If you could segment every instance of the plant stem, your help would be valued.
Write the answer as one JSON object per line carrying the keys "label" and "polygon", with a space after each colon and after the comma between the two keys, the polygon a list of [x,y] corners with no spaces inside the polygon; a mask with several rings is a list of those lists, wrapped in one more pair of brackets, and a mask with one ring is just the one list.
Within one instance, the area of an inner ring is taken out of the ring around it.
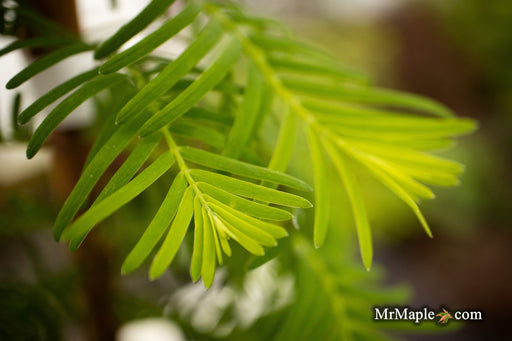
{"label": "plant stem", "polygon": [[210,212],[212,212],[208,206],[207,202],[199,188],[197,187],[197,183],[190,174],[189,168],[186,164],[180,152],[179,153],[179,148],[176,144],[170,133],[166,127],[160,129],[166,141],[169,148],[174,155],[177,163],[180,170],[185,176],[190,186],[191,186],[204,207]]}

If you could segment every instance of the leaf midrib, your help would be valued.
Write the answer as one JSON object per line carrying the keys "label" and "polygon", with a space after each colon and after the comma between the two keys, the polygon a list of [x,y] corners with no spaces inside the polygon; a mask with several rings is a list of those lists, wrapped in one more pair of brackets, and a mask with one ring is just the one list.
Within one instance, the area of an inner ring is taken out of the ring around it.
{"label": "leaf midrib", "polygon": [[188,182],[201,202],[202,206],[206,208],[209,213],[213,214],[213,212],[208,205],[208,203],[204,197],[203,194],[197,185],[197,183],[190,174],[190,168],[186,164],[185,160],[182,156],[176,143],[169,132],[165,127],[160,129],[162,132],[167,143],[169,148],[174,155],[178,166],[180,170],[185,176]]}
{"label": "leaf midrib", "polygon": [[286,103],[290,106],[292,112],[297,115],[320,136],[332,138],[332,133],[319,122],[311,111],[305,107],[297,96],[284,85],[277,73],[268,62],[265,53],[240,31],[235,23],[227,16],[213,6],[205,7],[205,11],[215,19],[219,21],[224,28],[231,31],[235,37],[239,40],[245,53],[254,63],[258,68],[263,76],[272,87],[277,95]]}

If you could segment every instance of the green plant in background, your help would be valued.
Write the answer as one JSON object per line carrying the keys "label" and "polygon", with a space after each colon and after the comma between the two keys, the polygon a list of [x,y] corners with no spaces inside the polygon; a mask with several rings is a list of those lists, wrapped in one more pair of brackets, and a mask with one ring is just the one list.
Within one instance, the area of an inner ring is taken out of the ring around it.
{"label": "green plant in background", "polygon": [[[192,280],[202,279],[206,287],[212,286],[216,267],[226,262],[226,268],[242,274],[276,257],[283,273],[292,273],[295,279],[295,300],[292,304],[263,318],[255,324],[261,339],[289,339],[296,334],[303,339],[376,339],[380,328],[364,317],[371,305],[391,299],[395,302],[404,300],[403,290],[392,295],[378,288],[378,281],[359,267],[354,266],[343,225],[332,208],[339,189],[346,195],[356,227],[362,261],[366,269],[371,269],[373,254],[370,225],[359,174],[368,173],[411,208],[430,237],[431,232],[418,207],[420,200],[435,198],[428,185],[455,186],[464,167],[459,163],[436,156],[436,152],[452,145],[453,137],[474,131],[474,121],[454,117],[451,111],[437,102],[415,95],[375,87],[362,75],[339,66],[330,55],[293,38],[279,22],[248,15],[239,3],[224,1],[187,1],[179,12],[130,48],[117,52],[120,47],[158,18],[173,4],[174,0],[153,0],[143,11],[104,42],[97,44],[56,32],[50,27],[47,35],[15,42],[1,50],[0,55],[19,48],[51,46],[58,48],[31,64],[7,82],[7,88],[14,89],[43,70],[75,54],[93,51],[98,67],[71,78],[39,98],[18,115],[18,122],[23,125],[49,105],[63,98],[37,128],[28,143],[27,158],[33,157],[54,129],[83,102],[101,92],[123,87],[122,104],[103,121],[80,178],[57,216],[54,227],[54,239],[68,242],[75,251],[95,226],[164,177],[173,178],[153,218],[122,264],[122,273],[129,273],[137,268],[157,249],[149,270],[151,280],[160,277],[171,263],[183,243],[191,245],[189,267]],[[314,188],[301,179],[286,174],[293,153],[302,138],[308,142],[307,152],[301,150],[301,157],[310,160]],[[73,219],[86,202],[101,176],[122,152],[129,155],[100,193],[77,219]],[[188,32],[186,49],[173,60],[151,54],[155,49],[183,31]],[[33,19],[29,11],[19,10],[20,21]],[[271,123],[278,131],[276,137],[263,130]],[[274,144],[271,153],[262,152],[262,146]],[[231,337],[237,338],[248,331],[235,330]],[[315,211],[312,225],[308,220],[309,211]],[[307,199],[313,189],[313,206]],[[290,219],[301,230],[291,229]]]}

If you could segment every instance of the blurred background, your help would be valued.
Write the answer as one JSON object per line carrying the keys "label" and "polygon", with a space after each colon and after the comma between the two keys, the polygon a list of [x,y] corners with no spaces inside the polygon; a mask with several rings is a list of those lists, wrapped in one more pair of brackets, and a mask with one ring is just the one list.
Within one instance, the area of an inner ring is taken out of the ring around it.
{"label": "blurred background", "polygon": [[[445,307],[449,310],[478,309],[484,312],[484,322],[469,323],[461,329],[445,334],[406,336],[411,340],[471,340],[512,338],[508,318],[512,300],[512,218],[510,214],[512,187],[512,137],[510,133],[512,104],[512,2],[508,0],[447,0],[429,1],[407,0],[261,0],[245,2],[257,13],[267,14],[288,24],[300,39],[318,45],[331,52],[341,63],[370,74],[376,84],[429,96],[444,103],[459,115],[477,119],[481,127],[475,134],[461,139],[446,155],[465,164],[467,168],[458,188],[436,188],[437,199],[421,205],[435,236],[433,240],[426,237],[410,212],[399,201],[373,189],[369,204],[375,238],[375,260],[387,269],[389,284],[407,282],[413,289],[412,307]],[[127,332],[131,325],[118,329],[125,321],[161,316],[172,311],[172,292],[181,285],[172,276],[156,282],[147,282],[144,271],[128,277],[120,277],[118,269],[136,234],[128,227],[146,224],[155,200],[150,193],[108,221],[111,226],[108,239],[96,234],[88,239],[84,249],[70,255],[65,246],[55,243],[51,236],[51,226],[62,202],[79,173],[81,160],[90,146],[83,138],[76,145],[80,150],[65,149],[91,120],[79,115],[78,121],[69,122],[53,138],[53,149],[41,152],[35,160],[24,161],[24,150],[27,131],[13,129],[10,114],[15,94],[2,89],[0,93],[1,116],[0,179],[0,322],[26,329],[26,339],[37,339],[38,330],[55,331],[48,339],[109,339],[136,340],[134,332]],[[107,36],[144,6],[147,1],[118,0],[114,8],[109,0],[76,0],[79,28],[86,38],[95,39]],[[73,61],[57,70],[51,70],[23,88],[22,107],[47,90],[49,82],[58,83],[57,74],[66,73],[65,69],[88,68],[87,61]],[[163,333],[168,340],[181,340],[185,332],[166,319],[142,320],[140,328]],[[0,58],[0,80],[3,85],[28,60],[20,53]],[[276,284],[277,278],[256,272],[254,281]],[[199,316],[206,330],[218,321]],[[220,290],[227,302],[236,298],[233,293]],[[2,37],[0,48],[13,39]],[[279,287],[286,287],[287,279],[280,278]],[[101,101],[89,105],[101,110]],[[0,339],[10,337],[0,333]]]}

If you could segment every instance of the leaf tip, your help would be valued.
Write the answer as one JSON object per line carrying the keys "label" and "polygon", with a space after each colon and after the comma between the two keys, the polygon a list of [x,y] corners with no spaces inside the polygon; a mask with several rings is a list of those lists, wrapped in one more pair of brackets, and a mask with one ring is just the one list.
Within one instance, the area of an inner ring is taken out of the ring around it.
{"label": "leaf tip", "polygon": [[98,74],[103,75],[110,73],[112,72],[108,69],[108,64],[106,63],[102,65],[101,65],[98,70]]}
{"label": "leaf tip", "polygon": [[20,114],[17,119],[17,123],[20,125],[22,125],[28,122],[29,118],[25,117],[24,112],[20,113]]}
{"label": "leaf tip", "polygon": [[203,284],[206,289],[208,289],[212,286],[213,282],[213,277],[211,280],[207,280],[205,281],[204,277],[203,280]]}
{"label": "leaf tip", "polygon": [[317,249],[321,248],[323,246],[324,242],[324,240],[319,238],[316,236],[315,235],[314,242],[314,247]]}
{"label": "leaf tip", "polygon": [[56,225],[53,230],[53,237],[56,242],[59,242],[61,238],[61,234],[62,234],[60,230],[60,229],[56,228],[58,227]]}
{"label": "leaf tip", "polygon": [[104,46],[103,44],[101,45],[95,49],[93,56],[95,60],[99,60],[104,58],[108,56],[108,50],[104,48]]}
{"label": "leaf tip", "polygon": [[467,118],[466,118],[462,120],[465,123],[466,127],[468,133],[471,133],[479,129],[479,122],[473,119]]}
{"label": "leaf tip", "polygon": [[71,241],[69,245],[69,249],[71,252],[75,252],[79,247],[81,243],[81,241]]}
{"label": "leaf tip", "polygon": [[25,154],[29,160],[33,158],[37,153],[41,147],[37,142],[34,142],[34,138],[35,134],[31,137],[33,138],[28,141],[27,150],[25,153]]}
{"label": "leaf tip", "polygon": [[13,80],[15,79],[13,79],[9,80],[6,84],[5,87],[7,90],[11,90],[17,87],[20,84],[16,84],[18,83]]}
{"label": "leaf tip", "polygon": [[29,160],[33,158],[35,154],[35,152],[30,152],[30,154],[27,150],[26,156],[28,160],[29,158]]}
{"label": "leaf tip", "polygon": [[27,159],[32,159],[35,155],[37,152],[37,148],[35,147],[29,141],[28,147],[27,145],[26,155]]}
{"label": "leaf tip", "polygon": [[118,125],[122,123],[128,118],[129,114],[130,113],[125,110],[122,110],[116,115],[115,120],[115,124]]}
{"label": "leaf tip", "polygon": [[139,133],[139,135],[142,139],[143,138],[152,133],[153,131],[154,130],[150,127],[152,126],[144,125],[141,129]]}
{"label": "leaf tip", "polygon": [[373,255],[371,253],[368,255],[366,255],[362,257],[363,259],[363,264],[365,268],[368,272],[371,270],[372,265],[372,261]]}
{"label": "leaf tip", "polygon": [[121,271],[120,271],[122,275],[126,275],[132,272],[134,269],[133,265],[131,265],[127,258],[123,263],[121,267]]}
{"label": "leaf tip", "polygon": [[153,267],[151,267],[149,271],[149,279],[150,281],[154,281],[158,279],[158,278],[162,276],[163,272],[164,271],[157,270]]}
{"label": "leaf tip", "polygon": [[314,205],[308,200],[302,197],[299,197],[300,202],[299,204],[298,202],[296,207],[310,209],[308,208],[312,208]]}
{"label": "leaf tip", "polygon": [[306,182],[303,182],[304,190],[308,192],[313,192],[314,188],[313,190],[313,187]]}

